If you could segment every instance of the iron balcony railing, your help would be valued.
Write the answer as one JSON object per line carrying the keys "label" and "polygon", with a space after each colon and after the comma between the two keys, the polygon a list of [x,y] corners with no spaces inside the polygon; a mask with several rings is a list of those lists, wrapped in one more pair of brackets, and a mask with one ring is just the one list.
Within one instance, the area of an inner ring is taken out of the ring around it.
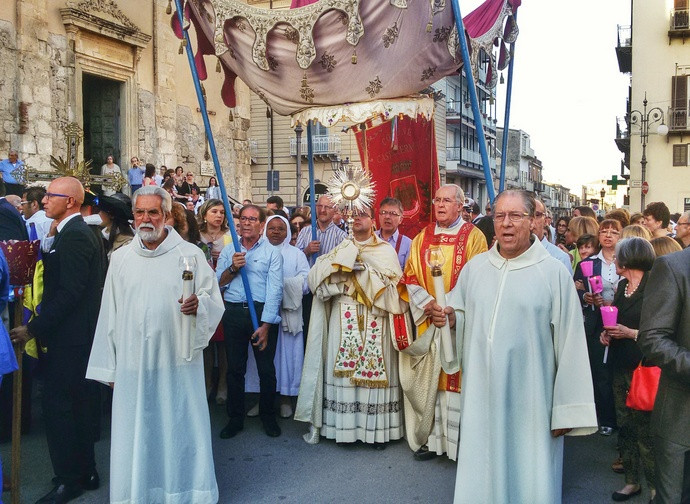
{"label": "iron balcony railing", "polygon": [[[321,136],[313,136],[313,155],[328,155],[339,154],[341,151],[341,138],[338,136],[323,135]],[[297,142],[295,138],[291,138],[290,141],[290,155],[295,156],[297,155]],[[302,136],[301,143],[301,155],[307,157],[307,138]]]}
{"label": "iron balcony railing", "polygon": [[670,18],[670,30],[686,30],[690,29],[690,11],[687,9],[675,9],[671,11]]}

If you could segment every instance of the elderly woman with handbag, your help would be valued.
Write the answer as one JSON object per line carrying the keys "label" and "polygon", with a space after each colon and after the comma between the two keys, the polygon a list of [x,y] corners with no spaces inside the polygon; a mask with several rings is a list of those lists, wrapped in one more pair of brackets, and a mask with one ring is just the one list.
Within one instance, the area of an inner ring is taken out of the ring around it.
{"label": "elderly woman with handbag", "polygon": [[612,494],[612,500],[621,502],[625,501],[641,493],[640,477],[640,465],[644,473],[650,493],[650,500],[655,496],[653,441],[650,427],[651,411],[640,411],[626,406],[626,400],[633,376],[641,361],[643,356],[637,344],[637,339],[646,282],[655,258],[654,250],[649,242],[641,238],[627,238],[619,241],[615,248],[616,273],[624,278],[619,283],[612,305],[619,311],[616,325],[605,324],[600,340],[603,345],[609,346],[608,358],[613,368],[613,390],[619,433],[619,446],[623,463],[626,486]]}

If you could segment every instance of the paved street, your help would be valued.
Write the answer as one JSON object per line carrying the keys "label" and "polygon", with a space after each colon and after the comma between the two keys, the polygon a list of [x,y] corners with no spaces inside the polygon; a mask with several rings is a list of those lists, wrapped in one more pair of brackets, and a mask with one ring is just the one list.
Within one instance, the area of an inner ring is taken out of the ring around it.
{"label": "paved street", "polygon": [[[306,503],[355,502],[398,503],[445,503],[452,502],[456,465],[444,458],[422,463],[414,461],[405,441],[393,443],[381,452],[364,445],[337,445],[333,442],[323,440],[316,446],[307,445],[301,438],[306,425],[290,420],[279,420],[284,433],[278,438],[269,438],[263,433],[259,418],[247,418],[243,432],[232,440],[221,440],[218,435],[226,420],[223,407],[213,404],[211,408],[215,461],[221,503]],[[609,503],[611,492],[623,486],[623,477],[612,472],[609,467],[615,455],[615,436],[605,438],[595,434],[584,438],[570,438],[566,439],[564,481],[564,503]],[[22,503],[32,503],[50,489],[52,474],[41,416],[35,415],[32,434],[23,437]],[[97,461],[102,483],[100,490],[84,494],[74,503],[108,503],[109,428],[105,424],[103,439],[96,444]],[[9,443],[0,445],[3,461],[9,465]],[[634,504],[647,503],[647,494],[628,501]],[[9,501],[9,493],[4,493],[3,500]],[[35,412],[40,412],[40,405],[36,404]]]}

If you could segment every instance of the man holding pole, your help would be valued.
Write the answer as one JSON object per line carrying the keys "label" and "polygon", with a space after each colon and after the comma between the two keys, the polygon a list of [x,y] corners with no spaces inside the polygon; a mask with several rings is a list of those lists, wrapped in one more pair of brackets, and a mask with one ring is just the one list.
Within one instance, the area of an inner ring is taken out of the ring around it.
{"label": "man holding pole", "polygon": [[[248,342],[251,342],[260,381],[259,413],[266,435],[277,438],[282,432],[275,419],[276,376],[274,362],[277,343],[283,287],[283,260],[281,251],[261,235],[267,217],[263,209],[250,203],[240,210],[240,238],[241,252],[236,252],[233,244],[226,245],[219,256],[216,272],[221,288],[225,288],[225,312],[222,318],[228,363],[228,392],[227,409],[229,421],[220,434],[221,439],[232,438],[243,429],[245,413],[245,377],[248,354]],[[259,324],[258,330],[253,327],[246,295],[240,275],[241,267],[246,270]]]}
{"label": "man holding pole", "polygon": [[444,264],[435,265],[441,269],[445,292],[453,288],[464,265],[474,256],[487,250],[487,242],[483,234],[471,223],[463,221],[460,211],[464,201],[464,193],[458,185],[446,184],[437,190],[434,200],[435,224],[431,224],[414,238],[401,284],[401,296],[410,303],[410,310],[416,329],[416,340],[410,332],[407,338],[396,338],[397,348],[400,352],[400,378],[405,400],[405,419],[408,442],[415,453],[415,460],[428,460],[446,452],[451,460],[456,460],[460,411],[460,373],[447,375],[442,369],[442,362],[451,362],[452,356],[440,354],[441,332],[431,324],[431,309],[437,301],[432,274],[432,267],[427,259],[431,250],[440,250]]}

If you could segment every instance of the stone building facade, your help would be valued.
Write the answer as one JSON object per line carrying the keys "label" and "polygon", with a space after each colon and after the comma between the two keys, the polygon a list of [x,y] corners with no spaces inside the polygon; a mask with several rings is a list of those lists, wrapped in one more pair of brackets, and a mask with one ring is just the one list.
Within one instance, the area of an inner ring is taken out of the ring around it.
{"label": "stone building facade", "polygon": [[[177,53],[181,43],[170,29],[170,15],[166,14],[167,0],[23,0],[12,2],[3,0],[0,9],[0,59],[3,63],[0,82],[0,158],[4,158],[11,147],[17,149],[21,158],[33,169],[50,170],[50,155],[66,157],[66,144],[62,128],[69,122],[77,122],[85,131],[80,153],[98,169],[109,153],[114,155],[116,163],[126,170],[132,155],[158,166],[181,167],[197,174],[200,185],[205,185],[213,169],[186,55]],[[220,99],[221,74],[212,71],[204,84],[215,142],[229,195],[236,198],[252,192],[248,135],[250,116],[249,90],[237,81],[237,107],[230,112]],[[215,68],[215,58],[207,57],[207,68]]]}

